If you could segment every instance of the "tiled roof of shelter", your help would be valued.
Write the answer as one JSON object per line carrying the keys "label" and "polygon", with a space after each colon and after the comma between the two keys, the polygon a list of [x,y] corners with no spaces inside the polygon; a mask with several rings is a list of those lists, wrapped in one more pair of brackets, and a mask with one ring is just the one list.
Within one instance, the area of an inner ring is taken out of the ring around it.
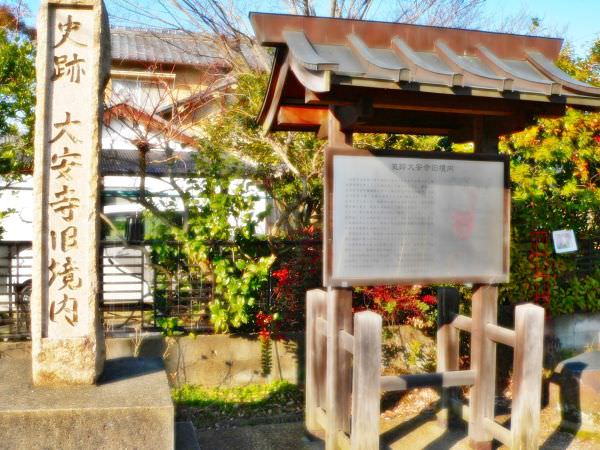
{"label": "tiled roof of shelter", "polygon": [[[251,19],[257,38],[262,45],[277,47],[271,80],[260,119],[267,129],[315,129],[319,109],[326,105],[343,104],[362,97],[370,102],[370,109],[397,109],[431,111],[441,102],[460,102],[459,97],[480,104],[472,113],[487,115],[519,115],[518,109],[534,108],[540,115],[560,116],[560,108],[569,105],[591,110],[600,109],[600,89],[572,78],[554,65],[562,44],[561,39],[405,24],[284,15],[253,13]],[[504,112],[492,112],[493,105],[503,105]],[[304,112],[313,107],[312,117]]]}
{"label": "tiled roof of shelter", "polygon": [[129,28],[112,28],[111,33],[111,51],[113,60],[120,60],[141,62],[164,63],[194,65],[202,65],[213,64],[221,58],[218,51],[205,35],[161,30],[145,30]]}

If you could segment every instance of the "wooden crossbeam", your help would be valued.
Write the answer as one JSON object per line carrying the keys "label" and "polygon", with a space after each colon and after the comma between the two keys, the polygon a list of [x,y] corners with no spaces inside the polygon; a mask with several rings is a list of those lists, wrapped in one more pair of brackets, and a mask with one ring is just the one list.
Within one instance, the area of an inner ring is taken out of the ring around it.
{"label": "wooden crossbeam", "polygon": [[351,334],[344,330],[339,331],[339,339],[340,347],[344,350],[350,353],[353,353],[354,349],[354,338]]}
{"label": "wooden crossbeam", "polygon": [[454,314],[452,319],[451,324],[453,327],[458,329],[462,331],[469,332],[470,334],[472,327],[472,319],[469,317],[462,315],[458,315]]}
{"label": "wooden crossbeam", "polygon": [[504,444],[509,448],[513,448],[511,430],[501,425],[494,420],[487,417],[483,419],[483,425],[485,430],[490,434],[497,440]]}
{"label": "wooden crossbeam", "polygon": [[491,323],[487,323],[485,329],[485,334],[487,338],[497,343],[500,343],[511,347],[515,347],[515,340],[516,338],[515,331],[507,328],[501,327]]}

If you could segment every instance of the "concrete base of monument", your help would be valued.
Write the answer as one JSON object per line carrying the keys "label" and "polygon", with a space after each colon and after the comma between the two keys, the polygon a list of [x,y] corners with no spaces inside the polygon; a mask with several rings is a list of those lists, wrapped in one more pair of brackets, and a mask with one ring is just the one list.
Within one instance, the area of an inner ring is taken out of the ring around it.
{"label": "concrete base of monument", "polygon": [[1,448],[34,450],[39,449],[165,449],[172,450],[174,446],[174,408],[171,398],[167,379],[161,359],[156,358],[119,358],[106,361],[104,373],[96,386],[48,387],[34,387],[31,380],[31,361],[26,359],[2,358],[0,363],[0,424]]}

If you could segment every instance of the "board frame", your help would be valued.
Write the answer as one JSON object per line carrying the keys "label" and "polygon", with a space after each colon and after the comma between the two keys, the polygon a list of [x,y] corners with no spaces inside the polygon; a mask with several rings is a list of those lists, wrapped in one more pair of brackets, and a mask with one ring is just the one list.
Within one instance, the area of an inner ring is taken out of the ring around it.
{"label": "board frame", "polygon": [[[510,174],[509,158],[505,155],[478,153],[457,153],[433,151],[368,150],[349,147],[336,147],[330,146],[325,149],[324,180],[324,191],[323,250],[323,285],[327,287],[342,287],[386,285],[401,284],[405,285],[438,283],[477,284],[490,284],[505,283],[509,282],[510,262],[510,233],[511,211]],[[333,277],[333,217],[333,162],[335,156],[358,156],[430,159],[442,161],[477,161],[502,162],[504,166],[504,196],[503,229],[504,240],[503,247],[503,273],[496,278],[474,276],[468,277],[420,277],[376,278],[368,277],[360,278],[338,279]]]}

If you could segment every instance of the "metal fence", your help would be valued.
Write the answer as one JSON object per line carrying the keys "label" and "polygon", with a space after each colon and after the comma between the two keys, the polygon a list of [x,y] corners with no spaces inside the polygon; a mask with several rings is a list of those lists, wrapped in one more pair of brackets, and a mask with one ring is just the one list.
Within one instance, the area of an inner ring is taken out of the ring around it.
{"label": "metal fence", "polygon": [[[157,319],[163,316],[174,316],[182,318],[184,328],[199,330],[210,328],[208,310],[208,305],[211,299],[211,290],[203,282],[197,283],[190,279],[190,273],[195,273],[201,281],[203,274],[180,263],[167,275],[163,269],[152,263],[151,249],[148,243],[127,244],[122,242],[102,242],[99,255],[100,281],[100,305],[105,331],[110,335],[157,329]],[[18,242],[0,242],[0,339],[26,339],[30,337],[30,303],[32,264],[32,251],[31,242],[22,241]]]}
{"label": "metal fence", "polygon": [[[171,254],[165,264],[156,264],[152,257],[151,242],[126,243],[122,241],[103,241],[100,245],[99,261],[100,275],[100,305],[105,331],[110,335],[126,334],[138,331],[158,330],[161,317],[176,317],[181,320],[183,329],[199,331],[208,331],[212,329],[209,319],[209,304],[212,298],[212,287],[201,267],[189,264],[182,254],[180,244],[175,242],[168,243]],[[32,249],[30,241],[0,241],[0,339],[26,339],[30,337],[30,302],[32,267]],[[270,279],[259,299],[259,308],[272,301],[272,283]],[[266,254],[270,251],[266,243],[258,243],[259,251]],[[230,244],[220,244],[225,252]]]}
{"label": "metal fence", "polygon": [[[179,317],[185,329],[199,331],[212,329],[209,320],[209,306],[212,296],[211,285],[201,267],[189,264],[183,256],[178,243],[168,243],[172,252],[166,264],[155,264],[152,259],[150,242],[125,243],[105,241],[101,243],[100,256],[101,281],[100,304],[105,330],[110,336],[142,330],[156,330],[160,317]],[[30,317],[29,308],[31,288],[32,260],[31,242],[5,242],[0,242],[0,339],[27,339],[30,334]],[[587,276],[600,266],[600,235],[590,239],[579,241],[579,251],[574,254],[559,256],[573,261],[577,276]],[[317,240],[287,240],[269,244],[262,242],[257,243],[256,254],[268,254],[273,251],[284,259],[292,251],[302,252],[309,245],[315,253],[322,244]],[[271,276],[259,300],[259,308],[266,308],[273,303],[275,279]],[[317,287],[320,283],[316,278],[311,286],[301,286],[296,295],[303,295],[302,289]],[[529,243],[523,243],[517,247],[517,251],[528,252]],[[226,243],[221,245],[225,252],[228,248]]]}
{"label": "metal fence", "polygon": [[31,242],[2,242],[0,246],[0,338],[16,339],[28,337],[30,332],[30,323],[29,302],[31,290],[32,258]]}

